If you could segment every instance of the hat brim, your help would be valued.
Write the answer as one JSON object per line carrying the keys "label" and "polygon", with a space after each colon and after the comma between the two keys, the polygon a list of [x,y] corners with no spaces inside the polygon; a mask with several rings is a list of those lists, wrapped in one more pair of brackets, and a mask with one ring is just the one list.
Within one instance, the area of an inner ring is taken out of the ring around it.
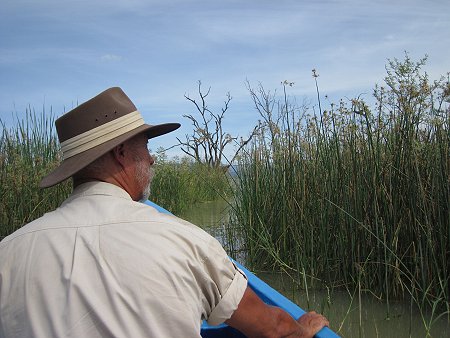
{"label": "hat brim", "polygon": [[151,125],[145,124],[102,144],[71,157],[62,161],[60,165],[42,179],[40,183],[40,188],[47,188],[55,185],[65,180],[73,175],[118,145],[133,137],[134,136],[146,132],[149,139],[166,134],[179,128],[181,124],[177,123],[165,123],[167,124]]}

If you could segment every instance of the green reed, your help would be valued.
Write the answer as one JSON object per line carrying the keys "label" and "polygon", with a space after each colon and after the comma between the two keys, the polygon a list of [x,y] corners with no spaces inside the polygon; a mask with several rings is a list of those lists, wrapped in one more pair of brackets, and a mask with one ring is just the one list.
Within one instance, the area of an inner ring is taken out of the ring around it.
{"label": "green reed", "polygon": [[71,187],[68,183],[61,184],[51,188],[43,190],[38,187],[41,178],[56,166],[60,160],[58,140],[53,130],[54,120],[52,112],[47,115],[44,109],[39,115],[29,107],[23,120],[16,117],[15,127],[9,128],[0,120],[1,127],[0,148],[0,239],[6,236],[28,222],[42,215],[47,211],[55,209],[70,193]]}
{"label": "green reed", "polygon": [[220,198],[225,198],[231,193],[231,187],[228,175],[224,169],[220,168],[212,168],[206,165],[199,163],[195,163],[186,158],[168,160],[163,156],[157,156],[155,167],[155,176],[153,180],[150,199],[174,213],[178,214],[198,202],[211,201]]}
{"label": "green reed", "polygon": [[[14,126],[9,128],[0,119],[0,240],[25,224],[58,207],[71,192],[72,188],[71,180],[47,189],[39,189],[39,181],[61,162],[60,146],[54,128],[54,117],[52,112],[48,113],[44,109],[40,115],[29,107],[23,119],[16,118]],[[221,169],[211,169],[206,166],[192,163],[186,160],[167,160],[163,158],[155,166],[155,175],[152,187],[152,194],[150,198],[172,212],[177,213],[197,202],[217,199],[220,196],[225,197],[231,190],[227,174]]]}
{"label": "green reed", "polygon": [[450,180],[450,114],[449,110],[450,88],[448,78],[432,82],[420,70],[426,60],[413,63],[406,54],[405,61],[391,60],[387,68],[386,87],[375,87],[376,104],[373,110],[360,98],[332,105],[328,111],[312,111],[308,106],[298,107],[286,93],[288,83],[283,83],[283,96],[267,91],[261,86],[255,90],[250,88],[254,103],[262,118],[261,131],[240,159],[233,215],[235,223],[243,225],[241,229],[249,265],[261,268],[281,268],[295,278],[301,286],[313,286],[319,281],[327,285],[366,290],[386,300],[408,296],[422,308],[450,310],[450,217],[449,212]]}

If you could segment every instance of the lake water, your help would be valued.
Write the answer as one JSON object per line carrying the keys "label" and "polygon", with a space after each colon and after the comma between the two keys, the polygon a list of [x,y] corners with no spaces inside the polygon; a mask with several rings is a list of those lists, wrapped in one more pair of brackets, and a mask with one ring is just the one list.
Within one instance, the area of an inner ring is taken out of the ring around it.
{"label": "lake water", "polygon": [[[379,301],[373,296],[367,293],[363,293],[359,297],[357,290],[307,290],[310,292],[296,288],[290,277],[281,273],[263,273],[259,272],[258,276],[270,285],[305,309],[313,310],[325,314],[330,321],[332,329],[343,337],[378,337],[397,338],[408,337],[415,338],[423,337],[450,338],[450,318],[446,316],[436,319],[429,313],[421,314],[417,307],[407,301],[390,302],[389,313],[386,303]],[[224,201],[214,201],[197,205],[183,213],[181,217],[203,228],[226,246],[225,228],[228,224],[228,204]],[[426,326],[431,327],[428,336]]]}

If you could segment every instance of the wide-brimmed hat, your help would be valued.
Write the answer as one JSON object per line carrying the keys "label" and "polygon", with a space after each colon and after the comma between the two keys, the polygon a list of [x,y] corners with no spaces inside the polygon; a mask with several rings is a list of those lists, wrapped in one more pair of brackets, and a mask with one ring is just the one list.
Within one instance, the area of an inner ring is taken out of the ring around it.
{"label": "wide-brimmed hat", "polygon": [[56,120],[55,124],[61,148],[63,159],[60,165],[41,180],[40,187],[46,188],[62,182],[118,145],[138,134],[146,132],[149,138],[156,137],[175,130],[180,127],[180,123],[170,123],[155,125],[146,124],[136,107],[121,88],[115,87],[108,89],[77,107]]}

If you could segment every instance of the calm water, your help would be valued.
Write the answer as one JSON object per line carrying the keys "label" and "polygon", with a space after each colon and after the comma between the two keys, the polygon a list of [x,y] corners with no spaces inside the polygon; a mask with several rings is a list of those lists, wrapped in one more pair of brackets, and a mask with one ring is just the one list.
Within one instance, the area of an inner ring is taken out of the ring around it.
{"label": "calm water", "polygon": [[[369,294],[362,294],[360,298],[355,290],[350,290],[351,296],[348,291],[338,290],[309,290],[308,295],[304,290],[300,291],[296,288],[289,277],[280,273],[258,273],[259,277],[289,298],[293,300],[303,308],[317,311],[326,315],[330,321],[332,329],[337,332],[343,337],[386,337],[391,338],[413,337],[427,337],[426,326],[432,326],[429,337],[444,338],[450,338],[450,324],[447,316],[440,319],[432,318],[430,313],[422,314],[408,302],[390,302],[389,313],[385,303],[379,301]],[[228,220],[227,209],[227,203],[223,201],[216,201],[200,204],[185,212],[181,217],[199,225],[220,241],[226,243],[224,232]]]}

